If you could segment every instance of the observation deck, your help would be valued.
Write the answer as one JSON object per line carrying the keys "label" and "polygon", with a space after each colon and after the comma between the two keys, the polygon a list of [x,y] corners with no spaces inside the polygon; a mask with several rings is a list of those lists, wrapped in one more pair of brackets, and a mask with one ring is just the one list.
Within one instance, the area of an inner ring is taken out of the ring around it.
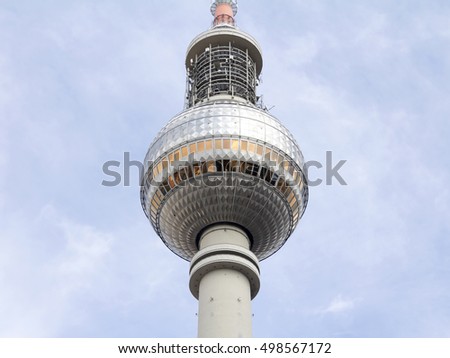
{"label": "observation deck", "polygon": [[232,15],[220,14],[215,19],[213,28],[200,34],[192,41],[187,50],[185,63],[187,76],[186,83],[186,107],[188,108],[209,100],[216,96],[227,96],[253,104],[257,103],[256,90],[263,65],[262,51],[258,43],[253,37],[234,27],[234,20],[230,21]]}

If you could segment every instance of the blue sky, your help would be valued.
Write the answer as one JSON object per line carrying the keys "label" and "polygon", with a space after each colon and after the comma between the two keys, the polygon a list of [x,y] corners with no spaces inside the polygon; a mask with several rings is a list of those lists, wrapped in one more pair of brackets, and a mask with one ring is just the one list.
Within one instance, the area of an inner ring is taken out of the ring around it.
{"label": "blue sky", "polygon": [[[237,20],[240,28],[258,38],[264,53],[263,83],[259,90],[269,108],[295,135],[307,160],[324,161],[326,152],[331,150],[336,160],[348,160],[341,173],[349,185],[311,187],[309,207],[294,234],[277,254],[262,263],[262,288],[254,303],[254,335],[258,337],[450,337],[450,194],[449,190],[450,112],[450,3],[446,1],[341,1],[321,0],[271,1],[241,0]],[[161,127],[183,108],[185,77],[183,65],[186,47],[192,38],[210,26],[209,1],[77,0],[14,1],[0,0],[0,267],[0,337],[195,337],[197,303],[188,290],[188,263],[173,255],[157,237],[140,208],[137,172],[133,173],[131,187],[102,187],[102,164],[109,160],[123,161],[123,152],[131,152],[131,159],[142,160],[150,143]],[[324,177],[322,171],[312,171],[312,177]]]}

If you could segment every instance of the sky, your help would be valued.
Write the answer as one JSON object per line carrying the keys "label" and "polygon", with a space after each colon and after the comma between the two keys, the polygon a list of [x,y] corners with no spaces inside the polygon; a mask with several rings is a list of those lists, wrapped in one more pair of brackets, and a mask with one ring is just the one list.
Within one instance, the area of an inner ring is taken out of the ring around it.
{"label": "sky", "polygon": [[[310,199],[305,215],[285,246],[275,255],[261,263],[261,290],[253,302],[254,337],[450,337],[450,157],[450,2],[443,0],[355,0],[343,1],[320,0],[240,1],[236,18],[239,28],[255,36],[263,49],[264,65],[259,93],[272,114],[281,120],[297,139],[306,160],[325,161],[327,151],[333,152],[333,161],[347,160],[340,173],[348,185],[321,185],[310,188]],[[0,337],[196,337],[197,303],[188,290],[188,264],[170,252],[156,235],[140,207],[138,173],[132,170],[130,186],[103,187],[103,163],[113,160],[123,162],[125,153],[142,162],[150,143],[162,126],[183,109],[185,82],[184,55],[189,42],[212,24],[208,1],[152,0],[0,0]],[[324,170],[311,169],[311,178],[325,178]]]}

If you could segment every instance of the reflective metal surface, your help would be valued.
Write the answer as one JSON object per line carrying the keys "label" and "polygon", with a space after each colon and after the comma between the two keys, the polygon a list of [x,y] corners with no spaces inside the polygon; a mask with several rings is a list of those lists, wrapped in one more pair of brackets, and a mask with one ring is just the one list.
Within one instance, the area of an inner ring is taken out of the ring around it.
{"label": "reflective metal surface", "polygon": [[165,244],[178,255],[189,260],[198,252],[197,239],[202,230],[215,223],[230,223],[244,228],[252,239],[251,249],[260,260],[268,257],[278,250],[291,234],[305,210],[308,199],[308,190],[303,169],[303,157],[295,140],[285,127],[274,117],[254,106],[230,100],[213,102],[190,108],[172,119],[160,132],[150,147],[146,157],[145,180],[141,192],[142,206],[151,223]]}

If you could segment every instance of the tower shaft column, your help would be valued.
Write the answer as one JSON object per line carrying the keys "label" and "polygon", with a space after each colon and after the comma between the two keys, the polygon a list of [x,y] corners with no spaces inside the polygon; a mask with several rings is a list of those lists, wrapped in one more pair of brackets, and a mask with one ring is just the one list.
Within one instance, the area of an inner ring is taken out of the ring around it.
{"label": "tower shaft column", "polygon": [[239,272],[232,269],[217,269],[206,274],[202,279],[200,285],[198,323],[198,337],[212,337],[216,338],[225,337],[252,337],[252,331],[250,286],[247,278]]}
{"label": "tower shaft column", "polygon": [[232,225],[215,225],[204,232],[200,240],[200,250],[191,261],[190,290],[199,301],[198,324],[198,338],[235,338],[252,336],[252,320],[251,301],[256,295],[259,289],[259,270],[257,257],[250,251],[250,242],[244,231]]}

